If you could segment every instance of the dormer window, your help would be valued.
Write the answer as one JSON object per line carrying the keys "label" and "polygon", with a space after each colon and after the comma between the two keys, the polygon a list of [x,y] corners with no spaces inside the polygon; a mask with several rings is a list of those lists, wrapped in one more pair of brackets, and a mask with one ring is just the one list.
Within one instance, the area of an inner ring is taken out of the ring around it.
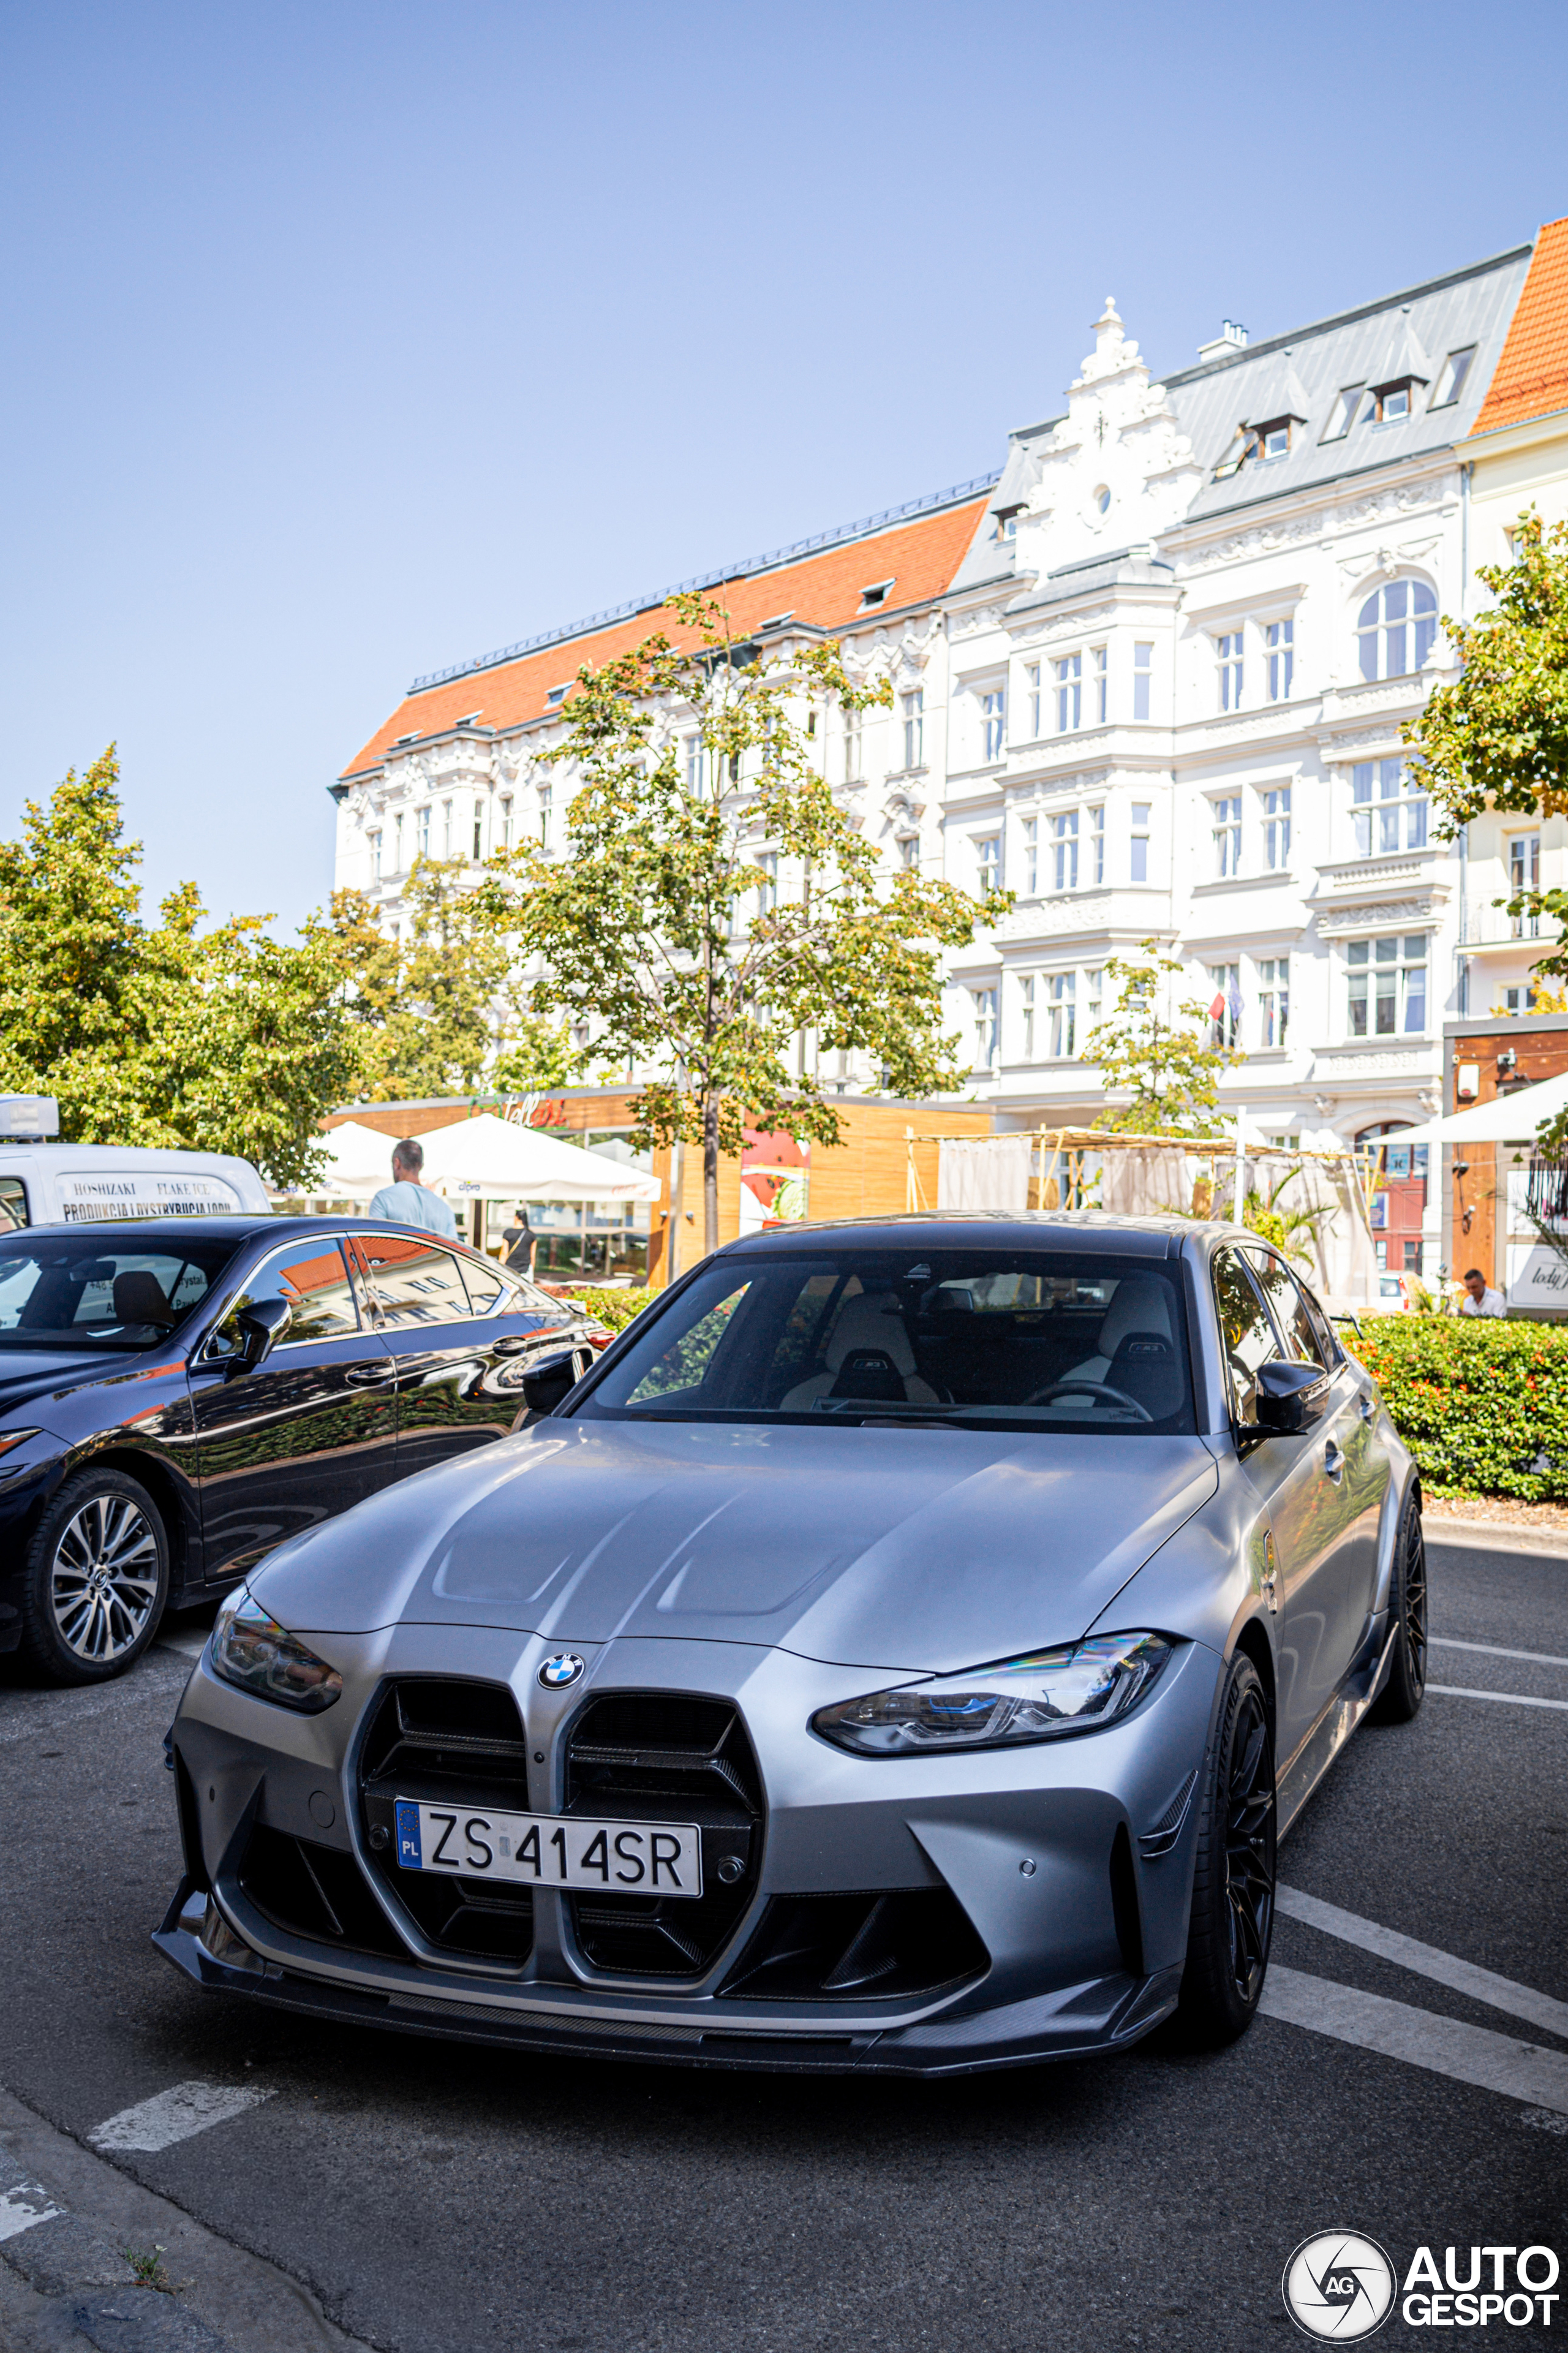
{"label": "dormer window", "polygon": [[1448,354],[1444,363],[1431,403],[1433,409],[1457,404],[1462,396],[1466,382],[1476,355],[1476,346],[1471,346]]}
{"label": "dormer window", "polygon": [[1412,413],[1418,378],[1408,376],[1373,388],[1375,423],[1390,424],[1407,420]]}
{"label": "dormer window", "polygon": [[1289,454],[1291,444],[1291,429],[1294,420],[1288,416],[1254,426],[1250,429],[1250,446],[1247,454],[1259,462],[1283,458]]}
{"label": "dormer window", "polygon": [[395,746],[400,746],[420,740],[421,731],[413,731],[395,738]]}
{"label": "dormer window", "polygon": [[1366,389],[1364,384],[1359,383],[1341,389],[1337,396],[1328,426],[1321,438],[1325,443],[1343,438],[1349,433],[1360,411]]}
{"label": "dormer window", "polygon": [[765,619],[761,624],[761,630],[764,633],[783,627],[794,618],[794,607],[789,610]]}
{"label": "dormer window", "polygon": [[894,583],[893,577],[864,586],[861,592],[861,611],[874,609],[882,606]]}
{"label": "dormer window", "polygon": [[1022,509],[1018,504],[994,510],[994,539],[997,543],[1004,544],[1015,543],[1016,537],[1017,517]]}
{"label": "dormer window", "polygon": [[570,681],[563,684],[552,687],[547,691],[545,698],[545,706],[547,710],[558,708],[562,703],[569,689]]}

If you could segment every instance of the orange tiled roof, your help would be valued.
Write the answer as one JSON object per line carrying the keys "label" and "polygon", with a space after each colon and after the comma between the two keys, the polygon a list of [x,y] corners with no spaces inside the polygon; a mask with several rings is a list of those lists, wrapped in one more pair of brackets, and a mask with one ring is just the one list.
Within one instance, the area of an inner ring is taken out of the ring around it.
{"label": "orange tiled roof", "polygon": [[[858,616],[862,588],[889,579],[886,610],[905,609],[942,594],[957,572],[986,506],[983,498],[752,576],[742,577],[707,592],[727,607],[736,630],[745,632],[783,613],[826,628],[846,628]],[[548,691],[574,679],[580,667],[596,667],[662,628],[677,645],[696,640],[666,607],[645,609],[621,622],[491,669],[473,670],[407,697],[342,772],[348,777],[378,765],[400,735],[437,733],[476,713],[486,728],[505,729],[544,715]]]}
{"label": "orange tiled roof", "polygon": [[1501,353],[1471,436],[1528,421],[1568,407],[1568,216],[1542,226]]}

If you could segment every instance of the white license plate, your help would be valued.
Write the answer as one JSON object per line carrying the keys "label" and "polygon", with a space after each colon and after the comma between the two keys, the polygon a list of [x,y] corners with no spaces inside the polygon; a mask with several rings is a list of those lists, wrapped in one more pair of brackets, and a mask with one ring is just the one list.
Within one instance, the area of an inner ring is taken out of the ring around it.
{"label": "white license plate", "polygon": [[402,1868],[610,1894],[697,1897],[702,1894],[700,1834],[697,1827],[613,1821],[449,1808],[400,1798],[395,1800],[397,1862]]}

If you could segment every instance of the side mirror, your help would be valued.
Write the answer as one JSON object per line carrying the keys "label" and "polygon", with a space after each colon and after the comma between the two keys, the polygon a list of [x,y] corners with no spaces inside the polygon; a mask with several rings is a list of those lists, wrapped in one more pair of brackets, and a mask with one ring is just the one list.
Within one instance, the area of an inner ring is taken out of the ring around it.
{"label": "side mirror", "polygon": [[575,1348],[544,1356],[525,1371],[521,1383],[525,1404],[531,1412],[548,1416],[562,1403],[586,1370],[590,1353],[584,1348]]}
{"label": "side mirror", "polygon": [[1317,1365],[1276,1359],[1262,1363],[1257,1373],[1256,1408],[1258,1427],[1271,1433],[1296,1434],[1307,1429],[1317,1419],[1332,1377]]}
{"label": "side mirror", "polygon": [[287,1332],[292,1321],[292,1310],[287,1301],[275,1297],[253,1302],[241,1310],[237,1318],[242,1342],[238,1366],[246,1371],[257,1370]]}

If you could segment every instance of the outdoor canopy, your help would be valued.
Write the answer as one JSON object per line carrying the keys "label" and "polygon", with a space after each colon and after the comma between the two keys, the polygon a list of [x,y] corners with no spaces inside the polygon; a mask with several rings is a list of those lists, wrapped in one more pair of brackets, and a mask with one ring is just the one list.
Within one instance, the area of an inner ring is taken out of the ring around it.
{"label": "outdoor canopy", "polygon": [[1413,1143],[1471,1143],[1528,1141],[1542,1123],[1568,1108],[1568,1072],[1563,1072],[1486,1103],[1391,1134],[1386,1140],[1401,1146]]}
{"label": "outdoor canopy", "polygon": [[313,1180],[308,1191],[325,1197],[367,1198],[391,1181],[391,1154],[395,1139],[352,1119],[329,1132],[321,1138],[329,1157],[326,1169],[321,1179]]}
{"label": "outdoor canopy", "polygon": [[510,1122],[487,1112],[426,1133],[418,1138],[426,1155],[420,1178],[434,1189],[506,1198],[588,1201],[656,1201],[661,1194],[660,1180],[605,1154],[563,1143],[542,1132]]}

